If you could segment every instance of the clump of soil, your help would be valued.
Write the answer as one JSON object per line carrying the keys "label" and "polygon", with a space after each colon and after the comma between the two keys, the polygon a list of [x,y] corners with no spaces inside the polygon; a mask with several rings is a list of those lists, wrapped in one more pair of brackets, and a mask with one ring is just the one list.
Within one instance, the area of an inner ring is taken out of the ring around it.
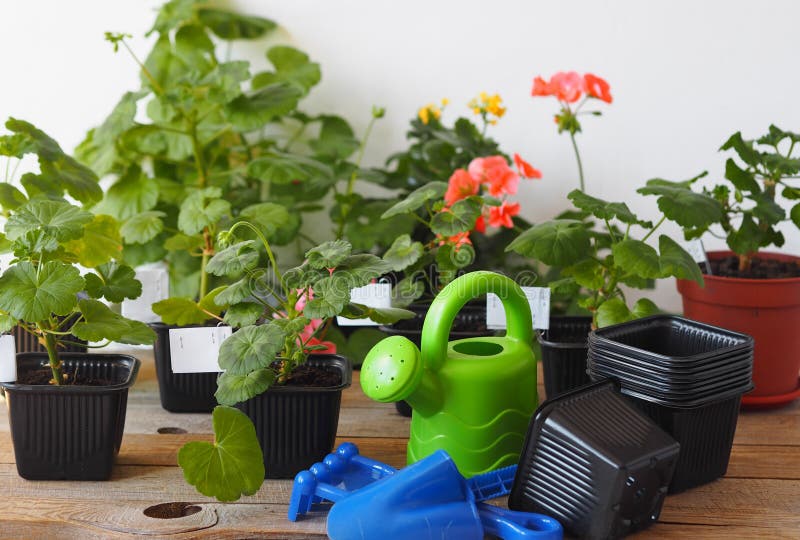
{"label": "clump of soil", "polygon": [[[50,385],[53,378],[52,370],[48,367],[44,367],[18,374],[17,384],[33,385]],[[67,375],[66,379],[62,384],[68,385],[85,386],[108,386],[115,383],[111,379],[97,378],[82,374],[79,370],[75,373],[64,370]]]}
{"label": "clump of soil", "polygon": [[[337,370],[303,364],[295,368],[287,379],[285,385],[290,386],[325,387],[332,387],[340,385],[342,381],[341,373]],[[279,362],[274,362],[271,367],[277,372],[279,366]]]}
{"label": "clump of soil", "polygon": [[774,279],[800,277],[800,264],[794,261],[782,261],[766,258],[754,258],[751,263],[750,269],[744,272],[739,272],[739,262],[737,256],[729,256],[724,258],[710,261],[712,271],[713,275],[724,277],[752,279]]}

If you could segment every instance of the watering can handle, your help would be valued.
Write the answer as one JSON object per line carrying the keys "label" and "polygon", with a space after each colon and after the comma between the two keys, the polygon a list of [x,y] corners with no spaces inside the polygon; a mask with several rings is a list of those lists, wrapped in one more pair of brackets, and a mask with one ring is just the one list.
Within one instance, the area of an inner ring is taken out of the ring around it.
{"label": "watering can handle", "polygon": [[477,507],[484,533],[499,537],[504,540],[563,540],[563,529],[560,523],[553,518],[540,514],[508,510],[483,503],[477,503]]}
{"label": "watering can handle", "polygon": [[421,351],[423,363],[428,370],[439,371],[446,357],[450,330],[457,314],[468,301],[489,293],[495,293],[503,302],[507,323],[507,337],[530,344],[533,338],[532,321],[529,303],[521,288],[511,279],[501,274],[485,271],[476,271],[464,275],[451,282],[436,296],[429,309],[423,327],[421,341]]}

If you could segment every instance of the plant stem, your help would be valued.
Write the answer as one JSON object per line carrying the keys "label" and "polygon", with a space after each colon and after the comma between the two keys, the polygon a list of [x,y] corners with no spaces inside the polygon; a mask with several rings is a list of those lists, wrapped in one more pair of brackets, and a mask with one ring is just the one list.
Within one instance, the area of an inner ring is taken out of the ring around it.
{"label": "plant stem", "polygon": [[121,42],[137,64],[139,65],[142,71],[148,79],[152,85],[156,93],[160,95],[164,93],[163,89],[159,83],[145,66],[139,59],[133,51],[127,44],[126,40],[122,39]]}
{"label": "plant stem", "polygon": [[661,217],[661,218],[653,228],[642,238],[642,242],[646,241],[659,227],[664,221],[665,221],[666,217],[665,215]]}
{"label": "plant stem", "polygon": [[256,234],[264,246],[268,257],[273,268],[273,270],[281,285],[282,289],[286,292],[286,288],[281,274],[278,268],[277,263],[269,243],[260,230],[247,221],[239,221],[232,226],[227,233],[232,234],[240,226],[246,227]]}
{"label": "plant stem", "polygon": [[43,334],[45,339],[45,347],[48,355],[50,368],[52,372],[54,383],[60,386],[63,382],[63,377],[62,362],[58,356],[57,345],[57,341],[55,335],[51,333],[44,323],[40,321],[37,325],[39,329]]}
{"label": "plant stem", "polygon": [[584,176],[581,158],[579,152],[574,133],[570,132],[570,139],[573,147],[577,162],[579,174],[580,186],[581,191],[585,191],[585,187]]}
{"label": "plant stem", "polygon": [[351,211],[352,207],[349,201],[349,197],[353,194],[355,184],[365,151],[366,145],[370,136],[375,123],[378,118],[373,115],[367,126],[359,147],[358,155],[356,160],[355,167],[348,180],[346,195],[348,199],[346,206],[341,213],[336,236],[337,239],[341,239],[344,233],[344,229]]}

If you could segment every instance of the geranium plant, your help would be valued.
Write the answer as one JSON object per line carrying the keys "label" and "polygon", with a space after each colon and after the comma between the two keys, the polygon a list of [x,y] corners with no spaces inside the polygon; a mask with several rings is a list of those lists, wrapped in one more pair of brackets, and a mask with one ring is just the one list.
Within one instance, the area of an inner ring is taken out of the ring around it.
{"label": "geranium plant", "polygon": [[613,100],[610,91],[610,86],[605,80],[590,73],[581,75],[573,71],[556,73],[546,82],[540,75],[534,78],[531,96],[552,96],[558,100],[560,109],[555,118],[559,133],[568,132],[577,162],[579,175],[580,187],[582,191],[586,191],[583,167],[575,136],[582,128],[579,117],[583,115],[601,116],[602,112],[598,110],[588,111],[582,109],[589,101],[598,100],[610,104]]}
{"label": "geranium plant", "polygon": [[[21,159],[27,153],[37,154],[40,173],[26,173],[21,179],[25,194],[10,183],[3,183],[0,192],[0,203],[7,218],[1,244],[13,252],[14,258],[0,278],[0,331],[7,331],[15,325],[36,336],[47,350],[53,385],[73,383],[64,371],[58,350],[78,339],[92,342],[113,341],[133,344],[152,343],[155,335],[145,324],[124,318],[110,310],[102,301],[117,302],[141,295],[141,284],[135,279],[133,269],[116,261],[121,256],[122,246],[117,220],[109,215],[94,215],[64,200],[65,191],[77,199],[90,203],[101,196],[97,177],[88,169],[63,152],[57,142],[28,122],[10,118],[5,126],[14,133],[0,138],[0,155]],[[89,271],[82,276],[78,264]]]}
{"label": "geranium plant", "polygon": [[[755,255],[761,247],[782,246],[785,240],[783,234],[778,228],[781,223],[791,221],[800,228],[800,202],[794,202],[788,214],[780,204],[781,198],[786,201],[800,201],[800,189],[792,184],[800,172],[800,157],[795,150],[800,135],[770,125],[768,133],[755,140],[745,140],[739,132],[734,133],[719,150],[733,150],[740,160],[729,157],[724,165],[727,182],[703,187],[700,193],[693,192],[692,187],[705,173],[684,182],[671,182],[660,179],[652,179],[638,192],[659,196],[658,205],[664,214],[682,226],[688,239],[697,238],[706,232],[725,238],[728,246],[737,255],[738,263],[732,271],[741,275],[748,275]],[[699,199],[701,206],[689,206],[687,200],[697,201],[703,194],[706,199]],[[720,228],[711,230],[715,224]]]}
{"label": "geranium plant", "polygon": [[394,305],[407,305],[419,298],[427,291],[434,293],[455,278],[458,271],[473,263],[475,256],[471,236],[475,234],[485,234],[488,227],[498,229],[515,227],[513,219],[520,211],[520,204],[509,200],[509,196],[517,192],[520,178],[541,178],[541,173],[517,155],[513,156],[518,170],[511,169],[507,159],[502,154],[473,159],[466,168],[458,168],[451,175],[448,182],[432,181],[414,191],[387,211],[383,217],[388,218],[400,214],[411,215],[423,225],[428,237],[425,241],[415,241],[408,234],[398,236],[384,256],[393,271],[402,272],[405,277],[395,286]]}
{"label": "geranium plant", "polygon": [[562,279],[549,284],[552,290],[569,290],[572,295],[583,291],[579,305],[592,313],[594,328],[623,322],[659,312],[657,306],[649,299],[643,298],[630,305],[626,298],[622,285],[640,289],[648,288],[653,280],[672,276],[702,282],[702,276],[697,265],[684,249],[667,235],[659,235],[658,251],[647,243],[664,221],[664,216],[656,224],[639,219],[623,202],[609,202],[590,196],[579,190],[573,190],[568,196],[576,208],[575,216],[581,219],[555,219],[535,225],[515,239],[506,249],[561,269]]}
{"label": "geranium plant", "polygon": [[[239,222],[220,236],[227,247],[216,253],[207,266],[209,273],[229,278],[233,283],[220,288],[215,300],[238,314],[238,330],[221,345],[218,364],[226,371],[220,375],[215,396],[220,404],[214,412],[216,445],[199,442],[188,443],[179,453],[179,462],[188,481],[202,493],[224,500],[236,500],[242,494],[253,494],[264,478],[262,454],[250,426],[229,435],[227,427],[232,422],[249,425],[247,417],[229,407],[264,393],[272,384],[288,384],[310,354],[316,351],[332,351],[333,345],[323,340],[324,332],[332,318],[338,315],[353,318],[369,317],[378,322],[389,323],[414,316],[411,312],[396,308],[380,309],[370,308],[350,301],[351,288],[363,286],[390,270],[390,264],[375,255],[353,253],[350,243],[342,240],[328,241],[306,252],[306,259],[301,265],[282,272],[278,269],[270,243],[252,222]],[[257,236],[258,240],[235,238],[246,230]],[[267,267],[259,266],[261,249],[267,252]],[[217,416],[228,419],[217,423]]]}
{"label": "geranium plant", "polygon": [[104,123],[89,132],[78,150],[79,157],[101,175],[111,175],[114,180],[98,209],[121,218],[125,260],[133,265],[166,259],[170,275],[170,298],[153,307],[167,324],[201,323],[220,314],[209,293],[224,280],[209,275],[204,268],[217,251],[216,234],[241,218],[250,221],[275,245],[297,244],[299,255],[304,251],[299,244],[307,241],[300,231],[303,213],[322,209],[318,204],[339,180],[373,176],[348,160],[360,146],[350,125],[337,115],[308,115],[299,110],[300,103],[321,80],[320,66],[298,49],[283,45],[272,46],[265,52],[271,68],[255,72],[248,61],[224,59],[223,45],[230,51],[231,42],[263,38],[276,28],[275,22],[214,7],[203,1],[172,0],[162,7],[150,32],[158,36],[152,49],[142,62],[131,49],[124,34],[106,34],[114,49],[125,48],[141,70],[141,88],[125,94]]}

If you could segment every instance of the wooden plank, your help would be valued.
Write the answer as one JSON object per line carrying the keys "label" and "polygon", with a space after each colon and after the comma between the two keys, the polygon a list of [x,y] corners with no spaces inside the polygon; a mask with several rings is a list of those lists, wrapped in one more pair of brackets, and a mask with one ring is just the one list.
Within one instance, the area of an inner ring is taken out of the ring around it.
{"label": "wooden plank", "polygon": [[629,536],[626,538],[637,539],[653,538],[661,540],[722,540],[745,539],[778,540],[797,540],[800,536],[800,532],[793,528],[777,527],[737,526],[721,525],[717,526],[662,523],[657,523],[649,528]]}
{"label": "wooden plank", "polygon": [[731,478],[767,478],[791,480],[800,480],[800,449],[796,446],[739,445],[735,444],[732,449],[731,455],[726,477]]}

